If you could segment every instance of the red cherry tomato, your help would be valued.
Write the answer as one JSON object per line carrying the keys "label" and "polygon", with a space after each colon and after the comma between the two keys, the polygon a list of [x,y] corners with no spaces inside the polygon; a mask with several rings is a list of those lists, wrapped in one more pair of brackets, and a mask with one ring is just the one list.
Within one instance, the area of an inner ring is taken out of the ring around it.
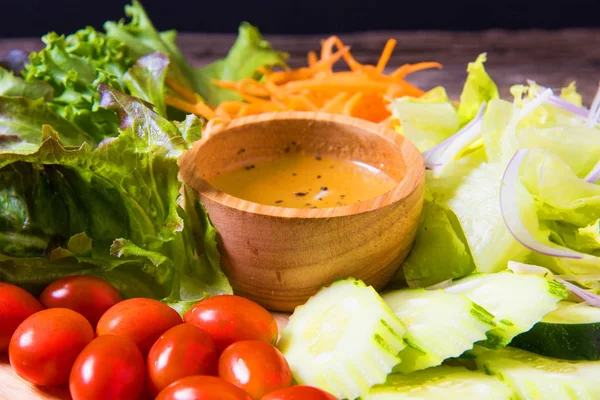
{"label": "red cherry tomato", "polygon": [[263,397],[261,400],[337,400],[337,398],[329,393],[317,388],[309,386],[304,386],[300,385],[282,389],[272,392]]}
{"label": "red cherry tomato", "polygon": [[42,310],[43,306],[36,298],[20,287],[10,284],[0,282],[0,352],[4,352],[8,349],[10,340],[17,327],[28,317],[37,312]]}
{"label": "red cherry tomato", "polygon": [[168,330],[154,343],[148,355],[147,364],[149,389],[155,395],[167,386],[181,378],[194,375],[217,375],[217,355],[214,343],[209,335],[193,325],[187,324],[180,324]]}
{"label": "red cherry tomato", "polygon": [[155,400],[252,400],[250,396],[241,389],[230,383],[219,378],[210,376],[191,376],[181,379],[168,386],[159,393]]}
{"label": "red cherry tomato", "polygon": [[142,394],[144,389],[145,367],[143,358],[135,343],[128,338],[112,335],[106,335],[98,337],[86,346],[77,358],[70,373],[69,388],[73,400],[137,400]]}
{"label": "red cherry tomato", "polygon": [[120,302],[109,309],[99,320],[96,330],[98,336],[109,334],[128,337],[137,344],[144,357],[147,355],[149,350],[156,340],[166,331],[174,326],[183,323],[179,314],[169,306],[156,300],[145,298],[134,298]]}
{"label": "red cherry tomato", "polygon": [[60,279],[47,286],[40,296],[40,302],[47,308],[67,308],[75,311],[86,317],[92,326],[95,327],[99,319],[110,307],[123,300],[120,294],[112,285],[105,281],[95,277],[87,276],[73,276]]}
{"label": "red cherry tomato", "polygon": [[185,322],[196,326],[210,334],[216,344],[218,353],[222,352],[225,348],[236,341],[247,340],[259,340],[273,345],[277,341],[278,331],[276,321],[268,311],[256,303],[244,298],[233,295],[219,295],[200,301],[184,315]]}
{"label": "red cherry tomato", "polygon": [[236,342],[223,351],[219,359],[219,376],[245,390],[253,399],[258,400],[266,394],[278,389],[291,386],[293,378],[288,363],[282,354],[272,345],[258,340]]}
{"label": "red cherry tomato", "polygon": [[41,386],[59,385],[67,382],[71,368],[77,357],[83,349],[94,337],[93,329],[85,317],[69,309],[57,308],[40,311],[27,318],[16,330],[9,345],[9,354],[10,364],[17,374],[26,380]]}

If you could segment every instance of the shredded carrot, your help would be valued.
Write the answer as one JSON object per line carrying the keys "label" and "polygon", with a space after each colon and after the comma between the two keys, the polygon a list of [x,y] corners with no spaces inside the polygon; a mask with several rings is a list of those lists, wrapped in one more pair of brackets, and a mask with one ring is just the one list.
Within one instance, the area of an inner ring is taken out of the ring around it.
{"label": "shredded carrot", "polygon": [[194,103],[198,101],[197,96],[197,94],[192,91],[181,85],[177,82],[171,79],[166,78],[165,80],[168,86],[176,92],[187,101],[193,103]]}
{"label": "shredded carrot", "polygon": [[397,42],[395,39],[389,39],[386,44],[379,60],[376,67],[376,71],[381,74],[382,73],[390,58],[392,54],[394,48]]}
{"label": "shredded carrot", "polygon": [[[425,62],[414,64],[405,64],[389,73],[384,73],[397,43],[394,39],[388,39],[377,63],[373,65],[359,63],[352,55],[349,48],[336,36],[332,36],[322,42],[320,54],[313,51],[308,53],[306,67],[274,71],[269,68],[261,68],[259,72],[264,76],[260,80],[244,79],[237,82],[223,81],[214,81],[214,85],[236,92],[242,100],[238,101],[225,101],[218,105],[214,110],[198,100],[198,96],[188,89],[168,80],[167,84],[175,94],[167,96],[167,104],[187,112],[192,112],[209,120],[216,118],[220,122],[243,116],[267,112],[293,110],[322,112],[344,114],[392,126],[394,123],[389,110],[389,99],[405,96],[419,97],[425,92],[405,80],[406,76],[417,71],[443,67],[437,62]],[[348,69],[344,71],[334,71],[334,64],[343,59]]]}
{"label": "shredded carrot", "polygon": [[309,51],[308,56],[308,66],[311,67],[317,62],[317,56],[315,52],[313,51]]}

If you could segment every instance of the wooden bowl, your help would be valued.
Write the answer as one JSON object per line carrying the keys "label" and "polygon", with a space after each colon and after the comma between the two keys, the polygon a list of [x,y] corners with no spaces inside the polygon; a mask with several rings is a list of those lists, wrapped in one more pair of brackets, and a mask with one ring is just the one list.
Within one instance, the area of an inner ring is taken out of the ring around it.
{"label": "wooden bowl", "polygon": [[[395,275],[408,253],[414,239],[422,207],[425,170],[421,154],[414,145],[396,132],[366,121],[344,116],[307,112],[281,112],[240,118],[215,127],[180,158],[181,178],[204,206],[217,232],[222,267],[236,293],[253,300],[271,310],[291,311],[324,286],[340,278],[355,277],[380,290]],[[378,197],[352,205],[317,209],[299,209],[264,205],[237,198],[216,189],[207,182],[218,173],[240,167],[249,163],[283,156],[289,147],[310,154],[319,154],[333,158],[361,161],[381,169],[400,182],[392,190]]]}

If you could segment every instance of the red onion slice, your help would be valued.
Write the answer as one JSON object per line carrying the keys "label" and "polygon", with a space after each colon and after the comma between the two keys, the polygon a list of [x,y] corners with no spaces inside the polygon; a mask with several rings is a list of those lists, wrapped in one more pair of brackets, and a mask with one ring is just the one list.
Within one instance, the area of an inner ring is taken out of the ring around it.
{"label": "red onion slice", "polygon": [[[589,110],[584,107],[578,106],[553,94],[546,101],[551,105],[584,118],[588,118],[589,114]],[[540,96],[538,95],[549,89],[549,88],[543,86],[539,86],[535,81],[527,79],[527,81],[530,86],[537,85],[539,88],[541,92],[536,93],[536,96]]]}
{"label": "red onion slice", "polygon": [[558,108],[562,109],[566,111],[574,114],[583,118],[588,118],[590,113],[588,109],[573,104],[555,95],[553,95],[548,99],[548,103]]}
{"label": "red onion slice", "polygon": [[436,176],[465,149],[481,136],[481,124],[486,107],[485,101],[480,107],[475,118],[460,130],[437,145],[423,153],[426,168],[434,171]]}
{"label": "red onion slice", "polygon": [[585,126],[588,128],[594,128],[598,122],[600,115],[600,87],[599,87],[594,99],[590,108],[589,114],[587,118]]}
{"label": "red onion slice", "polygon": [[518,186],[520,182],[519,172],[522,165],[529,152],[529,149],[520,149],[515,154],[509,163],[503,175],[500,190],[500,206],[503,219],[506,226],[513,237],[520,243],[527,248],[535,252],[549,256],[574,259],[582,259],[588,255],[581,253],[569,249],[549,246],[540,242],[530,233],[522,222],[518,204]]}
{"label": "red onion slice", "polygon": [[600,180],[600,160],[599,160],[592,170],[588,173],[584,179],[585,181],[590,183],[594,183]]}
{"label": "red onion slice", "polygon": [[565,286],[571,293],[579,298],[589,305],[595,307],[600,307],[600,296],[594,294],[589,292],[584,289],[580,288],[580,287],[569,282],[561,279],[554,279],[558,282]]}

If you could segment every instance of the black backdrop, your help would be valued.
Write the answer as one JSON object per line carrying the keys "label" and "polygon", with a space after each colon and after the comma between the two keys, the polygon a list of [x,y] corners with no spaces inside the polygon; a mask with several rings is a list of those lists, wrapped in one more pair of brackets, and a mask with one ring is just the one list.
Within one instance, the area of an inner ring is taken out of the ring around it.
{"label": "black backdrop", "polygon": [[[184,31],[221,32],[234,32],[240,21],[246,20],[258,26],[264,33],[324,33],[375,30],[433,29],[464,30],[478,30],[490,28],[535,28],[554,29],[564,27],[585,27],[600,26],[600,1],[594,0],[380,0],[259,0],[252,1],[201,0],[145,0],[143,3],[159,30],[173,28]],[[52,29],[60,33],[69,33],[87,24],[99,28],[106,19],[120,19],[123,15],[125,0],[0,0],[0,37],[39,36]]]}

